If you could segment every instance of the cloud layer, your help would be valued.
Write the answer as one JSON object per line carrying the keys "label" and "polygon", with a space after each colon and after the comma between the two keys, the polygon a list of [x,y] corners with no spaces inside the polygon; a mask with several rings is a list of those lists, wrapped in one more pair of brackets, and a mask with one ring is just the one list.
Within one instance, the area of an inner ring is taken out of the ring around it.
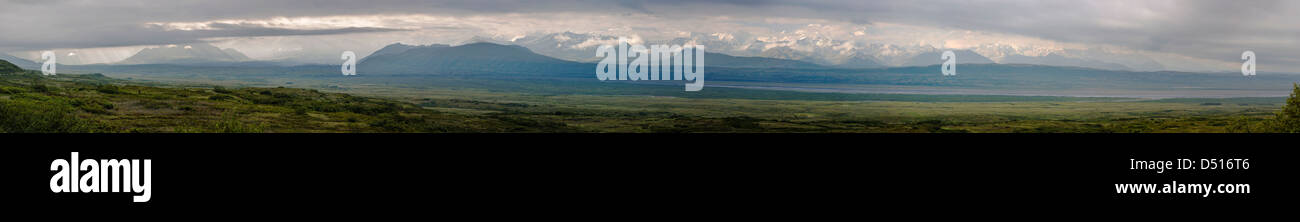
{"label": "cloud layer", "polygon": [[[478,35],[506,39],[531,33],[567,31],[639,36],[649,39],[664,39],[683,36],[683,32],[712,33],[745,33],[766,38],[797,38],[801,35],[819,35],[834,39],[905,44],[927,44],[944,47],[973,48],[989,44],[1013,45],[1028,48],[1103,48],[1109,51],[1131,51],[1149,54],[1178,71],[1179,61],[1208,61],[1221,70],[1230,70],[1244,49],[1257,52],[1262,70],[1300,72],[1283,64],[1300,64],[1300,25],[1300,1],[1268,0],[1243,2],[1204,0],[987,0],[981,1],[947,0],[922,1],[902,0],[703,1],[493,0],[455,1],[398,0],[238,0],[216,1],[184,0],[4,0],[0,14],[0,51],[97,48],[173,44],[219,40],[218,46],[239,48],[287,48],[322,53],[343,48],[370,47],[398,41],[413,43],[445,43]],[[248,54],[272,57],[290,55],[269,52]]]}

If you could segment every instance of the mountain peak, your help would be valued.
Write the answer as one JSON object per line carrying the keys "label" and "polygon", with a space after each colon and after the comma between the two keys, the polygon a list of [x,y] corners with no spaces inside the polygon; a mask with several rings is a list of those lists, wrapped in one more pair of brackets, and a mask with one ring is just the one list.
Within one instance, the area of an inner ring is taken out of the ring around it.
{"label": "mountain peak", "polygon": [[1036,57],[1032,56],[1025,56],[1017,55],[1009,56],[1003,59],[1003,63],[1028,64],[1067,67],[1078,67],[1098,69],[1109,70],[1131,70],[1131,68],[1121,64],[1079,58],[1063,55],[1062,53],[1052,52],[1045,55]]}
{"label": "mountain peak", "polygon": [[407,51],[412,49],[423,48],[443,48],[450,47],[450,45],[441,44],[421,45],[409,45],[398,42],[386,46],[378,50],[367,56],[361,60],[359,60],[363,62],[368,59],[374,57],[384,55],[390,55],[403,53]]}
{"label": "mountain peak", "polygon": [[250,60],[248,57],[234,49],[221,49],[206,43],[193,43],[181,45],[170,45],[144,49],[132,56],[118,63],[121,64],[194,64],[207,63],[238,62]]}
{"label": "mountain peak", "polygon": [[503,41],[494,39],[489,37],[479,36],[474,36],[462,42],[461,41],[459,45],[465,45],[477,43],[484,43],[505,44],[510,44],[507,42]]}
{"label": "mountain peak", "polygon": [[21,68],[26,69],[40,69],[40,64],[30,60],[24,59],[4,53],[0,53],[0,60],[4,60]]}
{"label": "mountain peak", "polygon": [[458,47],[477,49],[488,49],[511,50],[521,50],[526,51],[529,53],[533,52],[528,48],[516,45],[512,45],[500,44],[488,42],[474,42],[476,43],[471,43],[459,46]]}
{"label": "mountain peak", "polygon": [[448,47],[427,46],[410,48],[404,51],[393,53],[376,53],[367,57],[358,66],[359,73],[367,74],[470,74],[493,73],[529,74],[545,74],[549,72],[576,72],[570,70],[589,71],[590,67],[576,63],[549,57],[537,54],[526,48],[520,46],[481,42]]}

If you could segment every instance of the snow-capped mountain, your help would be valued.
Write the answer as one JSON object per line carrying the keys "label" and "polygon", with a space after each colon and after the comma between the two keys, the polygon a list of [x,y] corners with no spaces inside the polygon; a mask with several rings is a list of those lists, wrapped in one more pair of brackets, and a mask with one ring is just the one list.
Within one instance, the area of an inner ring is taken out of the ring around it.
{"label": "snow-capped mountain", "polygon": [[557,58],[574,61],[587,62],[591,62],[596,61],[601,58],[596,57],[595,49],[601,45],[608,44],[616,44],[618,37],[581,34],[569,32],[554,33],[539,35],[530,35],[507,42],[504,44],[513,44],[525,47],[537,53]]}
{"label": "snow-capped mountain", "polygon": [[[904,45],[873,43],[839,39],[813,32],[784,32],[776,36],[759,36],[748,33],[734,33],[688,33],[683,36],[664,40],[643,40],[636,36],[630,36],[628,40],[647,44],[702,45],[711,53],[719,53],[739,57],[759,57],[800,61],[827,67],[854,68],[871,68],[941,64],[939,57],[943,50],[927,44]],[[1154,60],[1138,54],[1113,53],[1103,50],[1069,50],[1009,45],[993,43],[968,48],[948,49],[958,54],[959,62],[965,64],[992,63],[1018,63],[1059,66],[1076,66],[1101,69],[1146,71],[1163,70],[1163,66]],[[458,44],[485,42],[523,46],[539,54],[571,61],[594,62],[599,60],[594,51],[601,45],[617,44],[618,36],[590,33],[560,32],[556,33],[538,33],[514,37],[509,39],[477,37]]]}
{"label": "snow-capped mountain", "polygon": [[917,45],[907,46],[888,44],[870,44],[867,48],[863,49],[865,54],[871,55],[883,64],[887,66],[903,66],[921,54],[926,53],[938,52],[938,49],[927,45]]}

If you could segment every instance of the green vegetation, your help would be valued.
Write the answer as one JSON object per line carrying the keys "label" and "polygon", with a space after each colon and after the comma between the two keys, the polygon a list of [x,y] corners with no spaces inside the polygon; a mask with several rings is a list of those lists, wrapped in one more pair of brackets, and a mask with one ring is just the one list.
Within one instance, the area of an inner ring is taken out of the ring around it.
{"label": "green vegetation", "polygon": [[1267,127],[1264,131],[1275,132],[1300,133],[1300,85],[1293,84],[1293,91],[1290,97],[1286,101],[1286,105],[1277,114],[1274,120],[1263,124]]}
{"label": "green vegetation", "polygon": [[7,61],[1,60],[0,61],[0,73],[13,73],[22,72],[23,70],[17,66]]}
{"label": "green vegetation", "polygon": [[238,133],[273,132],[570,132],[576,130],[556,123],[505,116],[482,116],[451,114],[423,108],[410,103],[293,88],[175,88],[140,86],[94,74],[86,75],[74,75],[62,74],[47,78],[35,72],[24,72],[0,75],[0,132],[215,132]]}

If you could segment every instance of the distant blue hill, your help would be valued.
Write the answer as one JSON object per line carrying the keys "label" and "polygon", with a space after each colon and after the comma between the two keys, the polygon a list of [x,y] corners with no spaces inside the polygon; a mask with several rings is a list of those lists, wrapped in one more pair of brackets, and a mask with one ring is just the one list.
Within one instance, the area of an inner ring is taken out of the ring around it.
{"label": "distant blue hill", "polygon": [[[990,64],[995,62],[988,58],[970,50],[952,50],[956,57],[956,61],[958,65],[973,64]],[[919,54],[910,59],[901,66],[926,66],[942,64],[943,60],[941,61],[942,51],[936,51]]]}
{"label": "distant blue hill", "polygon": [[395,43],[384,47],[378,50],[365,58],[361,59],[361,62],[363,62],[370,58],[379,57],[385,55],[391,55],[404,53],[409,50],[413,49],[426,48],[446,48],[451,47],[450,45],[440,44],[436,44],[423,46],[419,45],[408,45],[400,43]]}
{"label": "distant blue hill", "polygon": [[[522,74],[551,73],[578,74],[594,75],[595,64],[581,63],[558,59],[538,54],[524,47],[481,42],[453,47],[444,45],[417,46],[401,44],[394,44],[387,46],[364,58],[358,66],[358,74],[396,75],[425,74],[511,73]],[[706,53],[705,60],[706,67],[761,68],[793,68],[810,69],[827,68],[816,64],[795,60],[755,57],[740,57],[716,53]]]}
{"label": "distant blue hill", "polygon": [[741,68],[806,68],[810,69],[819,68],[827,68],[819,65],[807,62],[795,60],[760,57],[740,57],[717,53],[706,53],[704,58],[706,67],[718,67]]}
{"label": "distant blue hill", "polygon": [[1048,90],[1071,89],[1121,90],[1133,89],[1152,90],[1242,90],[1289,90],[1292,82],[1300,82],[1300,75],[1294,74],[1272,73],[1246,77],[1238,73],[1198,73],[1163,71],[1159,72],[1144,72],[1105,70],[1088,68],[1014,64],[959,64],[957,76],[942,76],[939,65],[869,69],[844,69],[822,70],[800,69],[739,69],[715,68],[708,71],[708,80],[715,81],[849,84],[916,86],[953,87],[993,89],[1027,89]]}
{"label": "distant blue hill", "polygon": [[24,69],[36,70],[40,69],[40,64],[32,61],[20,58],[4,53],[0,53],[0,60],[4,60],[17,66]]}
{"label": "distant blue hill", "polygon": [[594,65],[585,65],[581,63],[557,59],[537,54],[521,46],[503,45],[488,43],[474,43],[452,47],[432,46],[410,47],[385,47],[389,51],[381,50],[365,59],[357,65],[358,75],[396,75],[465,74],[469,75],[486,73],[534,75],[544,73],[558,73],[569,74],[594,72]]}
{"label": "distant blue hill", "polygon": [[1011,55],[1002,60],[1005,64],[1034,64],[1052,66],[1074,67],[1078,67],[1113,70],[1132,70],[1131,68],[1120,64],[1097,61],[1065,57],[1054,53],[1050,53],[1046,55],[1038,57],[1018,55]]}
{"label": "distant blue hill", "polygon": [[849,68],[853,69],[868,68],[882,68],[886,66],[882,64],[876,59],[866,55],[857,55],[850,58],[842,64],[834,66],[836,68]]}
{"label": "distant blue hill", "polygon": [[177,45],[162,47],[146,48],[116,64],[195,64],[218,63],[233,63],[249,61],[250,59],[242,53],[232,49],[223,49],[204,43],[194,43],[183,45]]}

